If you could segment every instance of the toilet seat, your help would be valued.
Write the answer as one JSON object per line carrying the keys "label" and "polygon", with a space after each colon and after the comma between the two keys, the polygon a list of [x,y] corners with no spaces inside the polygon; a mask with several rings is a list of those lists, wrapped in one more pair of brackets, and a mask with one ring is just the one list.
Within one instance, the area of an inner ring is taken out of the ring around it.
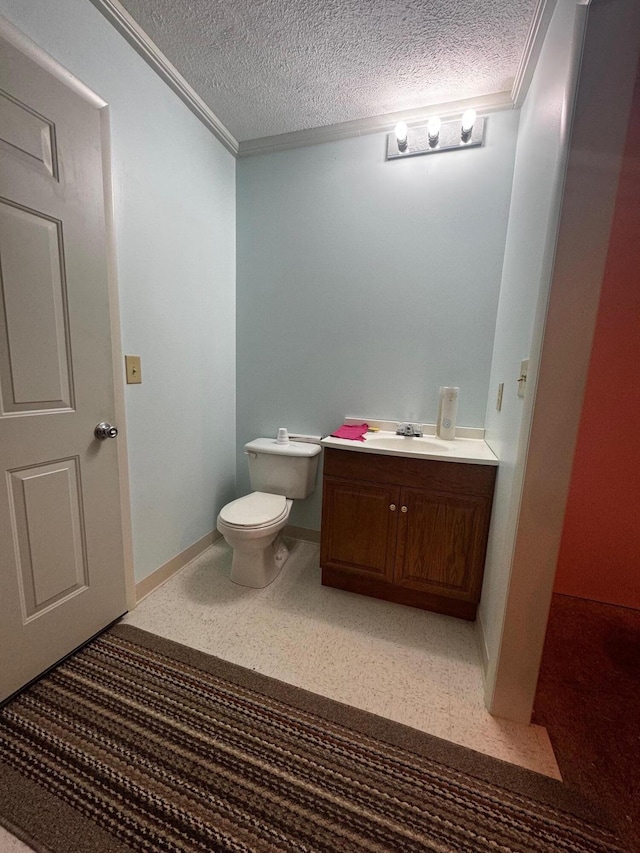
{"label": "toilet seat", "polygon": [[269,526],[285,518],[289,511],[286,496],[259,492],[254,492],[228,503],[220,512],[219,518],[224,524],[232,528],[243,529],[258,529]]}

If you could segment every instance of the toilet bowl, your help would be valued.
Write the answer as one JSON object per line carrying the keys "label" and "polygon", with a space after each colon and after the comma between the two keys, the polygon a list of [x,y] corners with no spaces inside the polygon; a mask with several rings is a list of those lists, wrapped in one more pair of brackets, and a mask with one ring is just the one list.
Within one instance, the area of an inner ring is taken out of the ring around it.
{"label": "toilet bowl", "polygon": [[304,499],[310,495],[314,488],[321,448],[317,443],[290,441],[286,429],[280,428],[276,439],[258,438],[245,444],[252,493],[231,502],[222,508],[217,519],[217,528],[234,551],[230,580],[240,585],[257,588],[265,587],[275,579],[286,561],[289,553],[280,533],[287,523],[293,500]]}
{"label": "toilet bowl", "polygon": [[233,549],[233,555],[230,579],[236,584],[256,588],[263,588],[270,584],[279,573],[288,558],[289,552],[280,533],[287,523],[293,501],[283,496],[259,492],[253,492],[226,505],[217,517],[217,529]]}

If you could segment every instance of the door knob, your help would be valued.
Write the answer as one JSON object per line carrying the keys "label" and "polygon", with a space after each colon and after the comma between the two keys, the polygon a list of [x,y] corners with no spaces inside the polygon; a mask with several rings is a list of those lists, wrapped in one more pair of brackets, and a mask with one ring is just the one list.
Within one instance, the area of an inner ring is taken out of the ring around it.
{"label": "door knob", "polygon": [[118,434],[118,429],[107,422],[101,422],[96,427],[94,431],[95,437],[100,440],[104,440],[110,438],[115,438]]}
{"label": "door knob", "polygon": [[395,511],[396,510],[396,506],[395,504],[391,504],[389,508],[391,511]]}
{"label": "door knob", "polygon": [[404,513],[406,513],[408,510],[407,506],[402,506],[401,508],[401,512]]}

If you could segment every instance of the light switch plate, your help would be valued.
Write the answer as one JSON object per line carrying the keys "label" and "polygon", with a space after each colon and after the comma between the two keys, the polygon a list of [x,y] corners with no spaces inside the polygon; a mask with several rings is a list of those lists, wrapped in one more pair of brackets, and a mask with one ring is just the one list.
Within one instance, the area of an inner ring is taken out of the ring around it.
{"label": "light switch plate", "polygon": [[127,384],[139,384],[142,382],[141,369],[141,360],[140,356],[129,355],[125,355],[126,379]]}
{"label": "light switch plate", "polygon": [[500,383],[498,386],[498,390],[496,404],[496,410],[500,413],[502,406],[503,395],[504,389],[504,383]]}
{"label": "light switch plate", "polygon": [[528,373],[529,359],[525,359],[521,363],[520,373],[518,381],[518,397],[524,398],[525,394],[525,391]]}

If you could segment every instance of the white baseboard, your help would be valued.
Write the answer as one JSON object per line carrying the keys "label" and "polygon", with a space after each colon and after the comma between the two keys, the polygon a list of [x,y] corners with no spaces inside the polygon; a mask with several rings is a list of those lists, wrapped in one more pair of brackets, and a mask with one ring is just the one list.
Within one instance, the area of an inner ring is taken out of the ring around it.
{"label": "white baseboard", "polygon": [[221,538],[221,534],[216,530],[210,532],[137,583],[135,589],[136,605],[140,602],[193,560],[199,556],[216,541]]}
{"label": "white baseboard", "polygon": [[488,674],[489,658],[484,629],[479,613],[475,622],[477,642],[481,660],[483,679],[484,683],[486,684]]}
{"label": "white baseboard", "polygon": [[316,543],[320,543],[320,531],[290,525],[286,525],[284,532],[284,535],[291,538]]}

